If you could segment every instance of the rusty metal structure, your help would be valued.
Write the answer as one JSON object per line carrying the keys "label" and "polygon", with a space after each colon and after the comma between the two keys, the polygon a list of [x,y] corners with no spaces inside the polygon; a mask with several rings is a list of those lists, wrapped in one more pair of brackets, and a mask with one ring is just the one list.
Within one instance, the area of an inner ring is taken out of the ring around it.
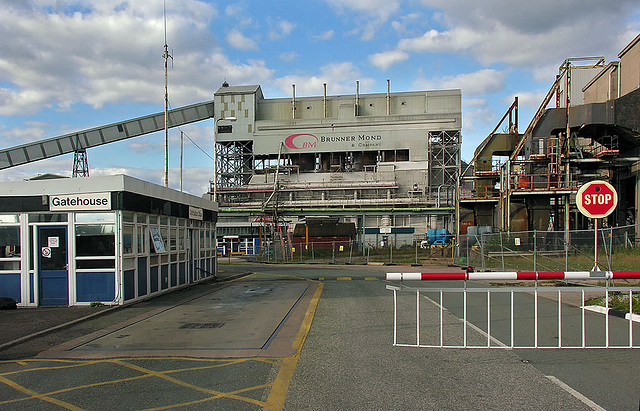
{"label": "rusty metal structure", "polygon": [[[518,102],[517,98],[482,144],[476,149],[472,160],[459,179],[460,214],[459,231],[464,235],[469,226],[490,226],[495,231],[557,230],[574,230],[588,227],[590,221],[579,213],[575,205],[575,195],[579,187],[586,182],[596,179],[610,181],[619,193],[620,201],[618,208],[607,220],[610,226],[630,224],[638,222],[640,147],[640,34],[618,55],[621,61],[605,64],[604,57],[568,58],[560,66],[556,78],[525,131],[521,133],[518,128]],[[556,107],[549,108],[553,100]]]}

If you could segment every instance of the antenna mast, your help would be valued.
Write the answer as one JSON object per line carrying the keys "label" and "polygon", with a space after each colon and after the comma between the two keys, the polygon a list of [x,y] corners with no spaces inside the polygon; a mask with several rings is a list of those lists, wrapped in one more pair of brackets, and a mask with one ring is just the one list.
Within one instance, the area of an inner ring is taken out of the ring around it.
{"label": "antenna mast", "polygon": [[164,128],[165,132],[164,151],[164,183],[165,187],[168,187],[169,174],[168,155],[168,127],[169,123],[168,114],[168,59],[173,57],[168,53],[167,34],[166,2],[165,0],[163,2],[164,33],[164,55],[163,53],[164,63],[165,92],[164,97]]}

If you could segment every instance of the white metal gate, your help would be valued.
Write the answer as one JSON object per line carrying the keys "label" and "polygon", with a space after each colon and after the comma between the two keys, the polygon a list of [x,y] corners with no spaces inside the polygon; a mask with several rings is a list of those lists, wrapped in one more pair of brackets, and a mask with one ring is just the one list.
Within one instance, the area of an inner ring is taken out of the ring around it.
{"label": "white metal gate", "polygon": [[[461,286],[447,287],[410,287],[405,284],[385,286],[394,293],[393,346],[411,347],[468,348],[640,348],[640,324],[633,324],[640,320],[640,316],[609,309],[609,298],[615,296],[619,301],[628,302],[628,312],[633,313],[634,300],[640,293],[640,287],[611,286],[615,274],[611,272],[587,272],[583,273],[387,273],[387,280],[433,279],[446,280],[453,278],[463,281]],[[567,277],[605,281],[604,286],[539,286],[540,278],[557,277]],[[469,278],[476,280],[512,280],[519,275],[521,281],[516,285],[493,284],[488,286],[468,282]],[[585,304],[591,296],[604,296],[604,307],[595,309]],[[623,273],[624,279],[633,278],[639,273]],[[536,279],[522,279],[532,276]]]}

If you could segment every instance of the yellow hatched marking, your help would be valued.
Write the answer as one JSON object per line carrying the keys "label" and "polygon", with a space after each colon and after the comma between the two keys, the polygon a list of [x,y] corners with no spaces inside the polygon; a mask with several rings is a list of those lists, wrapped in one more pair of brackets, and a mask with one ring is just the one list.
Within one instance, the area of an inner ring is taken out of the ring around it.
{"label": "yellow hatched marking", "polygon": [[[74,364],[62,366],[44,367],[33,368],[22,370],[13,371],[0,374],[0,376],[6,376],[24,373],[30,372],[55,370],[67,369],[87,366],[97,364],[104,361],[100,360],[101,361],[77,362]],[[28,362],[36,362],[36,360],[28,360]]]}
{"label": "yellow hatched marking", "polygon": [[[180,386],[212,395],[215,398],[228,398],[251,403],[260,406],[265,406],[264,402],[241,396],[235,395],[235,392],[226,393],[208,389],[191,384],[166,375],[165,375],[168,371],[157,372],[142,367],[127,363],[121,360],[116,360],[112,362],[135,370],[144,373],[160,378]],[[245,392],[256,388],[252,387],[236,391],[237,392]],[[171,372],[175,372],[179,370],[168,370]]]}
{"label": "yellow hatched marking", "polygon": [[[211,397],[182,404],[167,405],[156,409],[166,409],[209,401],[221,398],[229,398],[261,406],[265,406],[264,402],[241,396],[237,394],[271,387],[272,383],[251,387],[247,387],[228,393],[219,392],[195,386],[164,375],[175,373],[212,369],[252,361],[262,362],[275,366],[282,365],[282,360],[277,358],[250,358],[227,360],[205,359],[198,359],[183,357],[143,357],[141,358],[127,358],[127,360],[179,360],[214,363],[214,364],[155,372],[142,367],[127,363],[124,359],[115,359],[81,362],[68,366],[42,367],[5,374],[14,374],[33,371],[55,370],[103,363],[109,363],[130,368],[142,373],[138,376],[83,385],[54,391],[43,394],[39,394],[18,385],[12,381],[0,376],[0,381],[30,396],[28,397],[4,401],[0,401],[0,405],[20,402],[32,399],[40,399],[51,402],[59,400],[47,398],[52,395],[83,389],[87,389],[102,386],[127,382],[153,377],[158,377],[181,386],[212,395]],[[80,409],[69,404],[63,405],[55,403],[69,409]],[[22,362],[26,364],[30,362],[43,362],[43,360],[27,360]],[[68,363],[70,361],[47,360],[47,361]]]}
{"label": "yellow hatched marking", "polygon": [[31,396],[20,400],[35,399],[39,399],[59,406],[64,408],[68,410],[77,411],[81,411],[82,409],[66,402],[53,398],[48,397],[47,394],[40,394],[36,392],[22,386],[4,377],[0,377],[0,381],[14,389],[25,394]]}

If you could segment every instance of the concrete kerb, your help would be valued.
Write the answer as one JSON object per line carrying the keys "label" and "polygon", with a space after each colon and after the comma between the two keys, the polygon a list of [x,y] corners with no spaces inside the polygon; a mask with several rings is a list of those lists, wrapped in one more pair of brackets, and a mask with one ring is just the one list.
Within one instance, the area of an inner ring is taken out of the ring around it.
{"label": "concrete kerb", "polygon": [[[211,278],[200,281],[155,295],[120,305],[114,306],[86,316],[69,321],[65,323],[50,327],[16,339],[0,344],[0,351],[5,349],[25,342],[32,339],[43,336],[50,333],[112,312],[119,309],[158,298],[172,292],[192,287],[199,284],[203,284],[207,282],[221,283],[230,282],[235,280],[253,274],[248,271],[222,277]],[[198,295],[189,297],[177,302],[175,306],[185,303],[213,291],[209,290],[198,294]]]}

